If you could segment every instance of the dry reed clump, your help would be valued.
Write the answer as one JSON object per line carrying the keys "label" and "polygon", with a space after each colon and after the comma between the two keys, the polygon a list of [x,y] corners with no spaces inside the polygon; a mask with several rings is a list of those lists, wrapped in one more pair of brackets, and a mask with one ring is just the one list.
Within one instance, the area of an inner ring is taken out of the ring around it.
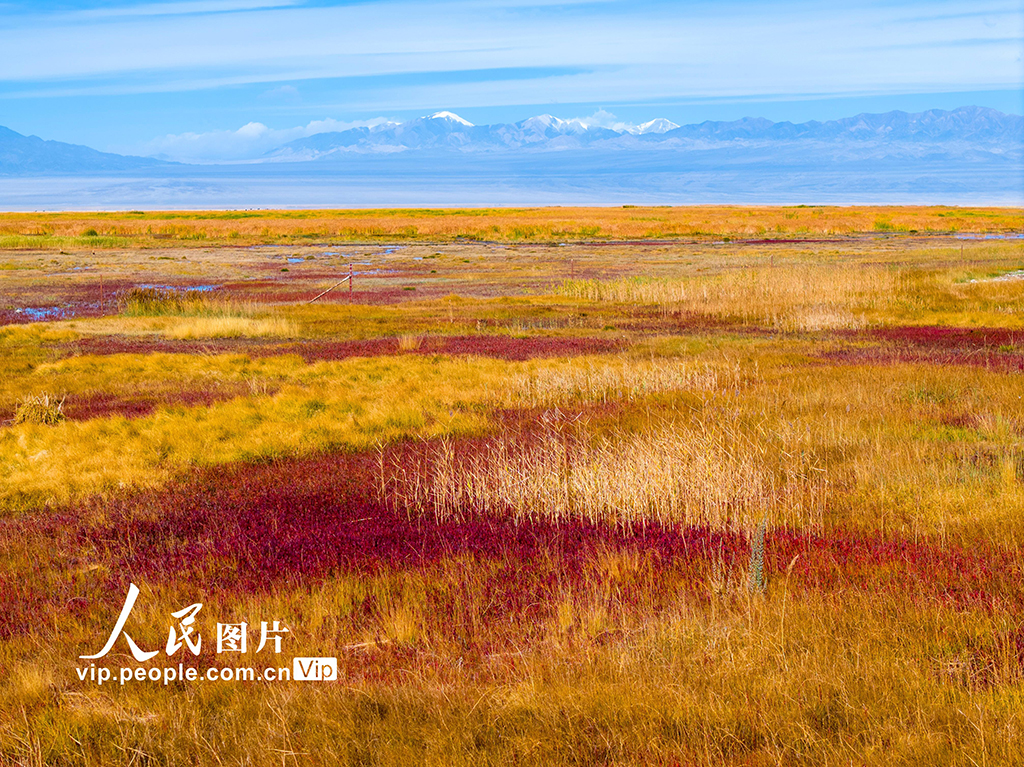
{"label": "dry reed clump", "polygon": [[260,307],[252,302],[243,303],[212,299],[198,291],[155,288],[132,288],[121,295],[119,299],[122,314],[135,317],[164,317],[177,318],[161,331],[167,338],[180,339],[259,337],[290,337],[296,335],[297,329],[293,323],[281,318],[253,316],[260,312]]}
{"label": "dry reed clump", "polygon": [[714,277],[653,280],[644,278],[632,278],[609,281],[589,280],[565,280],[557,291],[559,295],[577,299],[658,306],[663,313],[684,312],[713,317],[721,320],[756,324],[789,331],[817,330],[863,327],[866,323],[864,312],[882,309],[890,304],[900,285],[900,277],[889,270],[870,267],[814,267],[792,268],[778,267],[725,272]]}
{"label": "dry reed clump", "polygon": [[821,526],[830,487],[825,469],[783,462],[774,470],[764,458],[764,446],[705,423],[685,430],[662,429],[650,434],[614,433],[591,438],[578,428],[566,429],[557,412],[548,421],[557,425],[538,438],[499,437],[486,441],[478,451],[457,451],[444,439],[426,457],[381,462],[378,488],[383,500],[415,514],[429,513],[446,520],[467,514],[512,515],[517,521],[585,520],[641,527],[648,524],[678,524],[749,530],[765,522],[770,526]]}
{"label": "dry reed clump", "polygon": [[507,404],[513,406],[546,407],[582,402],[636,401],[656,393],[687,391],[714,392],[726,378],[734,378],[738,373],[734,370],[719,370],[706,364],[698,365],[678,360],[663,360],[638,362],[623,360],[615,364],[598,365],[585,363],[542,369],[513,378],[506,394]]}
{"label": "dry reed clump", "polygon": [[118,301],[121,313],[127,316],[147,316],[192,315],[202,314],[208,310],[210,303],[207,298],[196,291],[185,290],[181,291],[158,288],[133,287],[120,295]]}
{"label": "dry reed clump", "polygon": [[404,334],[399,336],[398,341],[398,347],[400,351],[414,351],[418,349],[422,346],[423,340],[421,336],[414,334]]}
{"label": "dry reed clump", "polygon": [[118,298],[121,313],[126,316],[145,317],[243,318],[258,315],[266,310],[254,301],[236,301],[213,297],[202,291],[193,289],[142,288],[136,287],[123,292]]}
{"label": "dry reed clump", "polygon": [[23,399],[18,403],[13,420],[14,424],[30,423],[48,425],[55,425],[67,419],[63,411],[64,399],[58,401],[47,394],[31,395]]}

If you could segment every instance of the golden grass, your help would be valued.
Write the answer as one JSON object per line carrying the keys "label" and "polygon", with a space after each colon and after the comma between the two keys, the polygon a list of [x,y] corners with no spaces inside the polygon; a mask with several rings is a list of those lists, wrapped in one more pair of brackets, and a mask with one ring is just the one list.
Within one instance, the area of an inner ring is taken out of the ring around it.
{"label": "golden grass", "polygon": [[781,266],[777,268],[760,268],[726,271],[716,275],[673,280],[634,278],[609,281],[585,280],[565,280],[558,290],[558,295],[583,300],[652,305],[664,312],[681,312],[789,331],[812,331],[863,327],[866,323],[866,313],[883,313],[903,291],[901,276],[887,268],[871,267],[803,267]]}
{"label": "golden grass", "polygon": [[[683,596],[669,609],[647,614],[643,605],[626,605],[598,585],[569,595],[535,628],[546,640],[483,659],[465,659],[448,615],[433,615],[423,607],[453,585],[452,576],[440,572],[435,579],[399,574],[344,576],[236,606],[242,610],[257,606],[293,626],[306,626],[305,645],[336,648],[346,662],[358,658],[378,672],[394,661],[387,648],[401,636],[401,674],[383,680],[357,672],[339,684],[198,684],[183,690],[142,684],[124,689],[78,683],[68,654],[25,642],[5,644],[3,659],[11,670],[0,682],[0,753],[17,764],[131,763],[138,753],[155,762],[243,763],[270,767],[284,763],[408,765],[561,764],[801,764],[885,767],[893,764],[1014,765],[1024,743],[1018,724],[1020,669],[1011,656],[997,653],[988,663],[975,649],[980,637],[1011,637],[1003,615],[938,606],[924,608],[909,595],[786,593],[785,584],[774,584],[765,597],[751,598],[735,585],[708,593],[704,602]],[[389,603],[367,636],[337,613],[359,605],[359,595],[375,594]],[[605,565],[625,578],[643,576],[645,562],[609,556]],[[89,628],[62,617],[60,639],[93,642]],[[147,593],[149,601],[176,605],[192,591]],[[207,610],[223,609],[216,597],[205,600]],[[140,610],[141,623],[158,618]],[[279,657],[288,666],[294,650]]]}
{"label": "golden grass", "polygon": [[[48,391],[73,397],[103,390],[131,398],[133,392],[238,386],[252,395],[204,407],[169,406],[131,422],[117,417],[43,427],[26,424],[0,429],[0,444],[6,459],[0,472],[0,498],[5,509],[23,508],[46,499],[60,501],[130,485],[159,485],[190,465],[371,445],[382,439],[478,432],[487,428],[488,413],[506,407],[557,408],[572,417],[597,404],[628,405],[624,422],[595,422],[596,433],[578,446],[579,484],[598,471],[631,465],[638,499],[682,492],[686,480],[673,477],[673,461],[657,470],[658,455],[675,455],[680,472],[689,462],[697,476],[728,478],[731,465],[742,466],[781,520],[818,524],[802,500],[787,511],[783,488],[801,486],[785,472],[797,472],[812,485],[827,483],[833,498],[825,521],[900,532],[998,540],[1024,534],[1024,485],[1014,479],[1024,415],[1015,375],[968,367],[942,368],[914,365],[864,366],[806,366],[812,342],[732,341],[690,346],[664,341],[652,360],[642,346],[635,355],[512,363],[481,359],[454,360],[417,356],[308,364],[295,356],[252,360],[240,355],[172,355],[81,357],[34,365],[29,373],[7,379],[5,399],[12,411],[25,390]],[[550,448],[516,457],[524,469],[535,466],[541,486],[558,462]],[[688,438],[706,449],[707,467],[694,458],[701,450],[686,448]],[[651,456],[652,464],[630,463],[633,453]],[[30,329],[11,329],[14,336],[37,338]],[[727,424],[732,436],[726,449],[719,446]],[[674,424],[666,434],[650,429],[660,423]],[[611,448],[626,443],[621,456]]]}
{"label": "golden grass", "polygon": [[[202,598],[206,617],[280,618],[296,632],[282,657],[336,653],[347,667],[342,683],[103,687],[77,681],[75,664],[117,617],[104,577],[120,577],[106,547],[134,550],[118,529],[89,537],[108,507],[97,498],[72,547],[51,546],[50,505],[176,481],[197,466],[370,448],[382,442],[432,440],[422,464],[384,462],[379,479],[388,502],[448,521],[476,513],[539,521],[610,520],[633,528],[678,522],[749,531],[762,522],[828,538],[838,530],[925,548],[937,563],[957,547],[1015,554],[1024,540],[1024,403],[1016,361],[1022,344],[911,363],[853,363],[837,352],[893,349],[867,334],[854,337],[830,330],[918,323],[1022,328],[1024,282],[984,280],[1019,267],[1020,246],[979,247],[970,263],[947,247],[908,253],[884,242],[863,250],[858,267],[810,250],[778,257],[724,253],[690,265],[675,250],[639,265],[595,258],[593,274],[657,274],[655,279],[569,282],[564,295],[482,301],[454,298],[400,307],[352,306],[275,307],[0,327],[0,405],[12,413],[24,392],[113,396],[238,386],[239,396],[206,407],[165,404],[148,416],[0,427],[0,511],[23,513],[0,526],[6,608],[21,608],[22,593],[57,594],[27,631],[0,642],[0,764],[71,764],[636,765],[1016,765],[1022,752],[1019,571],[986,572],[976,594],[955,591],[961,574],[895,559],[877,565],[867,588],[823,551],[803,548],[796,570],[772,570],[764,593],[750,593],[747,550],[692,573],[690,556],[664,563],[648,550],[598,549],[579,583],[576,561],[552,568],[548,552],[503,564],[474,549],[416,569],[405,562],[308,578],[297,570],[241,595],[218,585],[234,564],[213,558],[194,580],[150,577],[132,625],[155,648],[166,639],[167,613]],[[411,355],[307,364],[297,355],[255,359],[236,354],[79,356],[71,344],[89,335],[171,335],[191,326],[206,334],[221,321],[237,322],[249,335],[266,322],[299,339],[395,338],[407,352],[442,333],[595,334],[614,322],[624,353],[520,362]],[[901,227],[975,220],[995,229],[1020,217],[1017,211],[833,209],[771,209],[756,217],[741,208],[713,211],[731,227],[810,226],[813,219]],[[184,237],[196,227],[279,227],[281,232],[388,221],[430,232],[452,224],[458,214],[275,214],[265,218],[163,218]],[[602,226],[669,226],[712,209],[594,211]],[[543,598],[503,614],[493,586],[497,578],[537,577]],[[536,239],[571,211],[540,211],[508,222]],[[89,214],[66,222],[105,234],[119,217]],[[740,330],[681,322],[692,313],[746,326]],[[127,503],[129,518],[157,523],[155,511]],[[494,211],[463,215],[476,226],[497,226]],[[223,542],[197,534],[188,543],[204,551]],[[985,354],[1001,364],[990,370],[975,364]]]}
{"label": "golden grass", "polygon": [[[0,430],[0,448],[7,458],[0,470],[0,507],[8,510],[45,502],[56,503],[129,486],[151,486],[168,480],[187,467],[343,448],[366,448],[378,441],[413,435],[457,434],[482,429],[483,418],[468,407],[485,399],[487,391],[498,389],[501,366],[478,366],[462,361],[437,361],[411,356],[406,357],[322,363],[300,368],[296,377],[273,396],[236,399],[206,407],[168,406],[152,415],[130,421],[119,417],[65,423],[45,429],[27,424]],[[236,378],[243,380],[251,370],[245,358],[236,358]]]}
{"label": "golden grass", "polygon": [[[3,214],[0,218],[0,248],[32,249],[158,247],[167,243],[206,247],[213,243],[246,244],[269,241],[377,240],[394,241],[421,239],[447,241],[457,238],[517,241],[558,241],[602,238],[629,239],[733,235],[747,237],[832,235],[859,232],[970,232],[1019,230],[1024,222],[1021,210],[1010,208],[902,207],[812,207],[716,206],[627,208],[564,208],[444,210],[355,210],[315,211],[203,212]],[[96,230],[98,236],[82,236],[87,230]]]}
{"label": "golden grass", "polygon": [[[0,429],[0,443],[6,459],[0,472],[0,501],[8,511],[48,499],[61,501],[122,486],[160,484],[193,463],[216,463],[269,455],[373,445],[379,438],[454,434],[487,429],[488,412],[507,407],[558,408],[571,415],[604,403],[630,406],[624,433],[639,432],[662,418],[691,430],[678,414],[700,415],[703,423],[733,424],[732,454],[713,451],[708,455],[758,466],[760,487],[783,487],[779,466],[823,469],[834,496],[828,520],[891,531],[995,539],[1024,534],[1024,487],[1013,479],[1024,415],[1015,375],[962,366],[807,366],[816,343],[761,340],[651,340],[628,355],[512,363],[482,359],[453,360],[414,356],[307,365],[296,356],[252,360],[240,355],[171,355],[76,357],[49,363],[34,343],[69,337],[39,325],[5,329],[0,336],[12,342],[0,399],[12,413],[24,391],[46,391],[73,398],[103,391],[130,399],[133,393],[240,387],[254,395],[203,407],[170,406],[131,421],[115,417],[43,428],[27,424]],[[581,453],[591,468],[615,464],[612,452]],[[636,491],[656,497],[667,475],[651,474],[653,487]],[[145,322],[192,321],[188,318],[155,318]],[[35,356],[19,356],[27,343]]]}
{"label": "golden grass", "polygon": [[133,288],[119,298],[122,314],[129,318],[166,318],[165,320],[148,324],[148,328],[155,329],[166,338],[183,339],[262,337],[294,337],[298,331],[296,324],[281,317],[270,316],[267,308],[251,301],[245,302],[212,298],[197,291],[178,291],[147,288]]}
{"label": "golden grass", "polygon": [[63,411],[64,399],[58,400],[45,393],[40,395],[30,395],[20,400],[15,411],[13,423],[18,424],[30,423],[46,425],[55,425],[65,420],[65,416]]}
{"label": "golden grass", "polygon": [[[149,354],[145,355],[72,356],[54,361],[46,354],[26,360],[24,346],[9,348],[7,375],[0,377],[0,409],[13,412],[24,390],[57,392],[69,402],[94,395],[106,395],[127,400],[142,395],[160,396],[183,391],[207,390],[212,392],[255,381],[264,387],[277,387],[305,368],[304,363],[298,357],[276,357],[253,360],[240,355]],[[73,336],[44,333],[30,334],[24,325],[16,335],[65,341],[72,340]]]}
{"label": "golden grass", "polygon": [[[538,442],[494,439],[480,455],[467,457],[447,452],[442,442],[430,467],[384,467],[385,492],[410,508],[446,514],[460,507],[520,515],[524,518],[582,516],[641,524],[645,518],[748,528],[760,521],[797,527],[843,525],[913,536],[938,535],[965,542],[980,539],[1011,545],[1024,537],[1024,454],[1020,446],[1024,412],[1015,375],[962,366],[889,365],[883,378],[874,366],[800,367],[808,359],[796,353],[780,354],[776,343],[762,343],[756,357],[757,371],[738,372],[732,363],[637,361],[618,367],[612,359],[599,366],[582,360],[514,376],[504,403],[549,408],[546,436]],[[622,415],[588,416],[588,405],[634,402]],[[704,361],[741,351],[742,344],[703,351]]]}
{"label": "golden grass", "polygon": [[399,336],[398,343],[398,347],[400,351],[413,351],[418,349],[421,347],[423,340],[421,336],[410,334],[403,334]]}
{"label": "golden grass", "polygon": [[511,516],[521,522],[584,519],[636,527],[676,523],[732,530],[751,530],[760,525],[821,528],[830,491],[825,466],[769,460],[754,444],[745,444],[741,436],[725,432],[706,421],[686,428],[658,429],[649,434],[607,433],[595,437],[559,411],[545,413],[552,426],[538,442],[523,444],[498,438],[489,442],[481,453],[465,457],[454,454],[449,443],[442,440],[427,466],[401,464],[382,467],[381,498],[417,514],[433,514],[442,519],[477,514]]}
{"label": "golden grass", "polygon": [[[167,406],[150,416],[129,421],[117,417],[63,424],[52,434],[23,426],[0,431],[0,443],[9,458],[0,472],[0,503],[10,508],[47,499],[60,503],[92,493],[133,485],[148,486],[165,482],[186,466],[336,448],[367,446],[382,438],[462,433],[483,428],[486,413],[501,407],[594,404],[620,399],[635,402],[654,394],[710,392],[722,381],[737,381],[737,371],[718,364],[608,357],[583,360],[540,360],[522,363],[483,359],[455,360],[413,356],[305,364],[295,356],[253,360],[241,355],[153,355],[144,356],[76,357],[35,366],[28,376],[11,379],[6,396],[12,402],[23,385],[44,386],[71,396],[113,391],[128,398],[137,393],[245,385],[258,396],[270,385],[279,390],[274,396],[234,399],[207,407]],[[176,323],[214,323],[224,318],[171,318]]]}
{"label": "golden grass", "polygon": [[649,360],[625,356],[617,360],[601,359],[587,359],[559,366],[539,366],[528,373],[518,375],[511,379],[506,394],[507,405],[519,407],[543,407],[616,402],[636,402],[654,394],[688,392],[709,392],[739,380],[740,372],[735,366],[692,362],[678,358]]}
{"label": "golden grass", "polygon": [[122,313],[128,316],[196,315],[209,313],[211,307],[207,298],[196,291],[178,291],[154,288],[131,288],[117,298]]}
{"label": "golden grass", "polygon": [[292,323],[280,318],[259,319],[250,317],[198,317],[179,320],[162,332],[167,338],[182,339],[257,337],[294,337],[297,333],[297,327]]}

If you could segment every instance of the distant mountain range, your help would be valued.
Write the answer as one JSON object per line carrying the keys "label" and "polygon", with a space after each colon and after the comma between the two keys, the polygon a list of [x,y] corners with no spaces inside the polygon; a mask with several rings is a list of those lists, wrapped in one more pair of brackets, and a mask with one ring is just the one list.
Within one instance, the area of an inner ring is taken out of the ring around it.
{"label": "distant mountain range", "polygon": [[[914,114],[897,111],[881,114],[863,114],[839,120],[796,124],[755,118],[680,126],[662,117],[621,131],[543,114],[517,123],[477,126],[448,111],[401,123],[389,122],[372,127],[317,134],[284,144],[255,162],[263,163],[341,161],[354,155],[382,155],[435,153],[481,154],[570,152],[670,150],[677,159],[665,161],[676,165],[686,157],[719,157],[726,163],[785,161],[796,156],[812,165],[816,156],[831,162],[893,158],[1019,161],[1024,153],[1024,117],[979,107],[963,107],[950,111],[935,110]],[[82,146],[27,137],[0,126],[0,174],[25,176],[92,174],[111,171],[156,171],[169,165],[161,160],[104,153]]]}
{"label": "distant mountain range", "polygon": [[653,135],[680,128],[677,124],[662,118],[653,120],[631,129],[620,131],[586,124],[578,119],[564,120],[548,115],[533,117],[517,123],[477,126],[450,112],[440,112],[404,123],[389,122],[369,128],[357,128],[339,132],[323,133],[290,142],[268,153],[267,157],[280,160],[310,160],[341,152],[396,152],[417,149],[445,149],[463,151],[484,151],[529,149],[550,150],[578,149],[600,142],[612,142],[625,136]]}
{"label": "distant mountain range", "polygon": [[0,126],[0,174],[12,174],[25,175],[63,173],[72,175],[85,172],[125,171],[151,169],[169,164],[158,160],[100,152],[88,147],[43,139],[33,136],[25,136]]}
{"label": "distant mountain range", "polygon": [[734,203],[767,204],[965,204],[1024,205],[1024,118],[984,108],[965,107],[949,111],[871,113],[834,121],[794,124],[757,118],[679,126],[663,118],[620,130],[544,115],[516,123],[476,126],[447,111],[409,121],[314,135],[281,145],[257,159],[235,164],[197,165],[102,153],[86,147],[28,137],[0,127],[0,210],[249,208],[254,207],[388,207]]}
{"label": "distant mountain range", "polygon": [[963,107],[951,111],[933,110],[916,114],[895,111],[884,114],[863,114],[835,121],[802,123],[776,122],[761,118],[749,118],[728,122],[706,122],[681,127],[662,117],[631,129],[615,130],[543,114],[517,123],[477,126],[447,111],[402,123],[386,123],[372,127],[318,134],[293,141],[267,153],[266,159],[278,161],[306,161],[343,156],[353,153],[392,153],[427,149],[463,152],[560,151],[594,148],[613,150],[661,149],[680,150],[722,149],[726,145],[758,147],[796,143],[842,145],[862,153],[873,146],[915,155],[921,148],[941,149],[956,152],[977,150],[1019,153],[1024,143],[1024,118],[981,107]]}

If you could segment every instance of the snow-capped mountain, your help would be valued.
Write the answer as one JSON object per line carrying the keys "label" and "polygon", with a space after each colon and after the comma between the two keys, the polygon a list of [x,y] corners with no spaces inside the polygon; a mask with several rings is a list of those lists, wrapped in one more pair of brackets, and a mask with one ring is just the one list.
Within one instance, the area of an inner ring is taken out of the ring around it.
{"label": "snow-capped mountain", "polygon": [[655,134],[665,133],[680,127],[678,124],[664,118],[656,118],[629,129],[628,132],[639,135],[648,133]]}
{"label": "snow-capped mountain", "polygon": [[472,123],[449,111],[441,111],[422,119],[433,120],[441,120],[467,127],[474,127]]}
{"label": "snow-capped mountain", "polygon": [[588,126],[579,119],[565,120],[555,117],[549,114],[544,114],[523,121],[517,124],[522,130],[544,135],[581,134],[586,132]]}
{"label": "snow-capped mountain", "polygon": [[[284,144],[256,161],[273,163],[351,161],[358,157],[398,155],[449,168],[455,155],[469,163],[471,157],[540,172],[556,163],[552,153],[562,153],[573,168],[596,163],[599,168],[620,169],[629,166],[688,168],[709,163],[717,167],[822,166],[827,163],[874,163],[896,161],[911,168],[929,164],[950,167],[959,162],[1003,168],[1015,179],[1024,175],[1024,117],[978,107],[964,107],[950,111],[934,110],[918,113],[863,114],[838,120],[797,124],[754,118],[679,126],[663,117],[615,130],[581,119],[562,119],[546,113],[515,123],[476,125],[452,112],[442,111],[404,122],[388,122],[341,131],[319,133]],[[110,171],[125,172],[166,167],[159,160],[100,153],[88,148],[23,136],[0,127],[0,176]]]}
{"label": "snow-capped mountain", "polygon": [[860,115],[839,120],[796,124],[756,118],[678,126],[663,118],[610,130],[590,120],[540,115],[515,123],[475,125],[451,112],[437,112],[412,120],[315,134],[284,145],[253,163],[197,166],[104,154],[85,148],[27,137],[0,128],[0,207],[11,210],[62,209],[88,205],[113,209],[250,207],[535,205],[539,204],[828,203],[968,204],[1021,205],[1024,193],[1024,118],[974,106],[954,110]]}
{"label": "snow-capped mountain", "polygon": [[755,117],[726,122],[712,121],[682,126],[662,117],[616,131],[577,119],[561,119],[547,113],[515,123],[475,125],[453,113],[444,111],[402,123],[387,123],[376,126],[315,135],[290,142],[266,155],[268,160],[287,161],[342,157],[353,153],[370,154],[430,150],[467,152],[560,151],[596,148],[611,150],[659,149],[694,150],[734,146],[774,148],[820,145],[822,151],[878,154],[896,152],[912,155],[925,151],[963,151],[969,148],[1019,154],[1024,143],[1024,118],[980,107],[964,107],[950,111],[935,110],[914,114],[896,111],[883,114],[863,114],[839,120],[796,124]]}
{"label": "snow-capped mountain", "polygon": [[[340,132],[320,134],[290,142],[269,154],[269,158],[278,160],[309,159],[347,152],[374,153],[387,153],[417,149],[456,149],[466,151],[495,151],[527,148],[552,150],[581,148],[594,143],[612,141],[625,133],[590,124],[578,119],[564,120],[548,114],[533,117],[516,123],[477,126],[451,112],[443,111],[402,123],[388,123],[370,129],[360,128]],[[669,121],[657,119],[638,127],[636,133],[656,133],[676,126]]]}

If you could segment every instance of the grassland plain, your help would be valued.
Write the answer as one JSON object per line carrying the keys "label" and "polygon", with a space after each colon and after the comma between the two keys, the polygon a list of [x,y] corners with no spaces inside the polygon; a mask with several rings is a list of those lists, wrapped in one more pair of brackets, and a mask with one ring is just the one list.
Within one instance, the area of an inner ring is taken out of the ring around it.
{"label": "grassland plain", "polygon": [[[0,722],[0,764],[1016,765],[1024,748],[1024,243],[1019,209],[741,208],[685,209],[57,214],[0,216]],[[81,656],[96,653],[113,628],[132,583],[141,591],[124,631],[157,657],[136,663],[122,638],[96,666],[154,670],[288,667],[296,656],[337,656],[338,681],[93,681]],[[165,652],[174,611],[197,603],[201,650]],[[217,653],[216,624],[248,621],[247,654]],[[288,626],[279,654],[255,648],[263,620]]]}

